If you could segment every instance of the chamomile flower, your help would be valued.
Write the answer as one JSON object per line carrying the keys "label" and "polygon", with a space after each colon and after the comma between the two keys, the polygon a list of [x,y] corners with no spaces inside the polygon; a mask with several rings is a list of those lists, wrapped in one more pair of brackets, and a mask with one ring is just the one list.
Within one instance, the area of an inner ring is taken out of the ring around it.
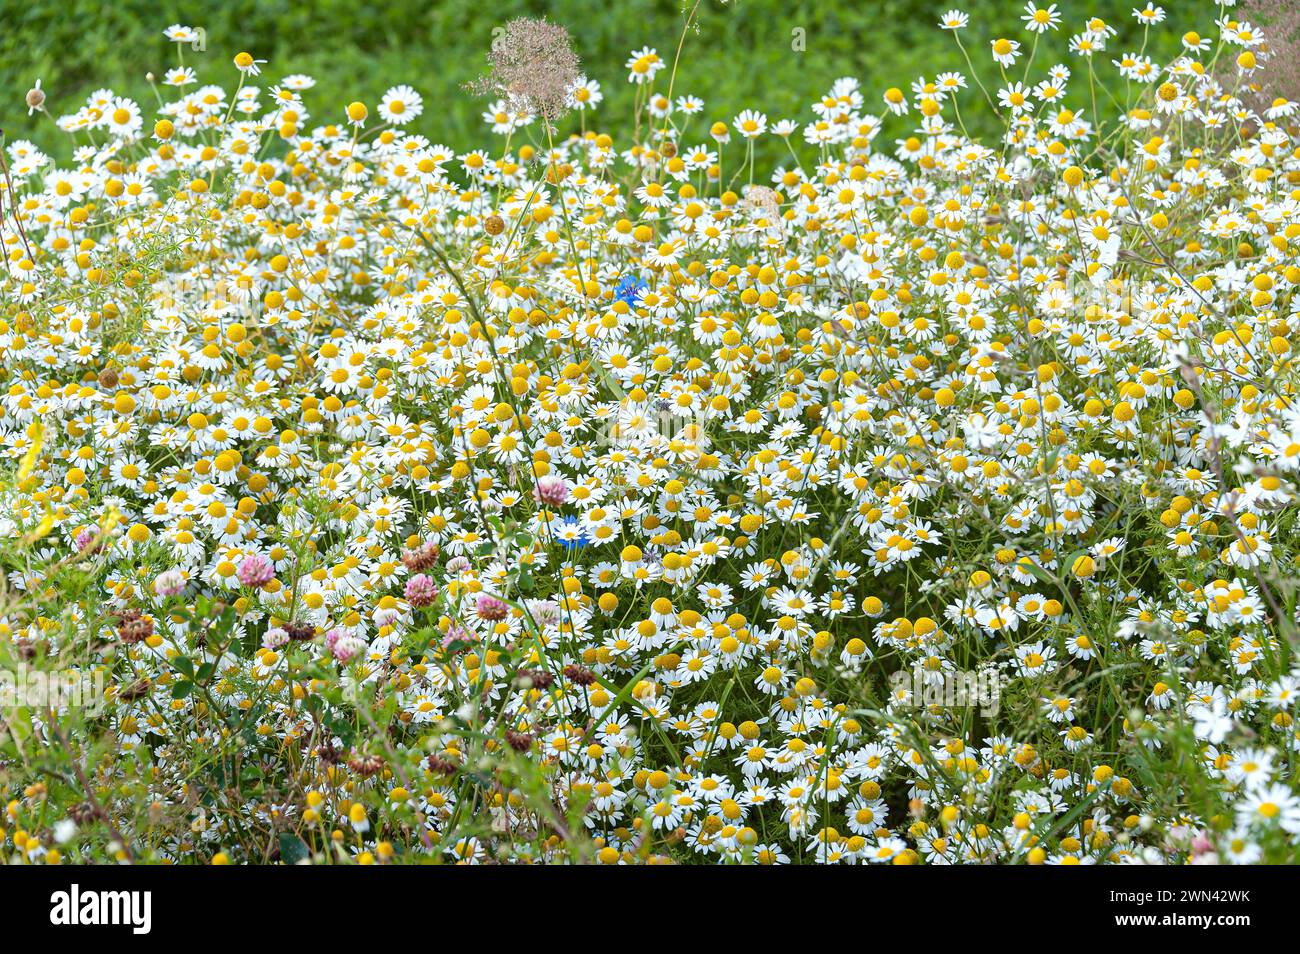
{"label": "chamomile flower", "polygon": [[404,125],[419,117],[423,110],[423,98],[410,86],[400,85],[389,89],[382,98],[378,107],[379,116],[386,122],[395,125]]}

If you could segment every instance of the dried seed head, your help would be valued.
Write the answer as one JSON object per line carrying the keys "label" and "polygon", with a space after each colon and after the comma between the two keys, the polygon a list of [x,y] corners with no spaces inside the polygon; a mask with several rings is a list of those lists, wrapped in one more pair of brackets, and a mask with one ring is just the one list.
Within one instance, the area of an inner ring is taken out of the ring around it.
{"label": "dried seed head", "polygon": [[520,669],[517,674],[516,681],[522,688],[535,688],[541,691],[548,689],[554,682],[553,676],[549,672],[524,669]]}
{"label": "dried seed head", "polygon": [[434,567],[440,555],[440,546],[432,542],[426,542],[415,548],[403,553],[402,562],[412,573],[422,573]]}
{"label": "dried seed head", "polygon": [[303,624],[288,622],[282,627],[291,641],[309,641],[315,637],[315,627],[310,624]]}
{"label": "dried seed head", "polygon": [[579,79],[580,61],[572,49],[568,31],[543,19],[517,18],[508,22],[495,39],[488,55],[490,71],[469,87],[477,93],[502,95],[515,107],[535,112],[548,121],[553,121],[569,109],[569,91]]}
{"label": "dried seed head", "polygon": [[511,730],[507,730],[505,734],[506,740],[510,747],[516,751],[521,753],[529,751],[532,745],[534,740],[531,735]]}
{"label": "dried seed head", "polygon": [[596,680],[595,674],[584,667],[574,664],[570,664],[563,668],[563,675],[569,680],[575,684],[584,687],[592,685]]}
{"label": "dried seed head", "polygon": [[118,697],[124,701],[132,701],[142,697],[148,694],[152,688],[153,684],[151,680],[146,677],[142,677],[119,690]]}
{"label": "dried seed head", "polygon": [[25,98],[25,102],[30,110],[38,110],[43,109],[46,99],[46,93],[38,87],[34,87],[27,92]]}
{"label": "dried seed head", "polygon": [[455,762],[437,755],[429,755],[426,761],[426,765],[431,772],[438,775],[452,775],[457,772],[458,766]]}
{"label": "dried seed head", "polygon": [[505,230],[505,223],[502,217],[494,214],[487,217],[484,222],[484,228],[487,233],[494,236],[499,235]]}
{"label": "dried seed head", "polygon": [[363,777],[368,778],[378,773],[384,767],[384,760],[378,755],[356,755],[348,760],[348,767],[355,773]]}
{"label": "dried seed head", "polygon": [[154,627],[152,620],[144,617],[138,609],[127,609],[118,613],[117,633],[122,642],[131,645],[141,642],[153,635]]}
{"label": "dried seed head", "polygon": [[70,806],[67,811],[69,817],[80,826],[86,825],[98,819],[105,817],[105,812],[89,802],[82,802]]}

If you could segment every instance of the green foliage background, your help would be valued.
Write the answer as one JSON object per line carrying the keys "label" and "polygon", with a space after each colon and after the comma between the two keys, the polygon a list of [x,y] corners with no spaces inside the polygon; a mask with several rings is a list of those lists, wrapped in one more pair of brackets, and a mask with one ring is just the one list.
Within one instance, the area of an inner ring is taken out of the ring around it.
{"label": "green foliage background", "polygon": [[[670,65],[687,15],[683,0],[390,0],[372,5],[349,0],[210,0],[200,3],[143,0],[0,0],[0,123],[8,140],[28,138],[66,160],[70,140],[46,118],[27,115],[22,96],[39,76],[55,116],[74,111],[92,90],[106,86],[138,100],[149,111],[154,100],[144,76],[176,65],[176,48],[162,37],[163,28],[177,22],[207,30],[207,52],[186,52],[186,63],[198,67],[200,81],[232,85],[232,55],[244,49],[269,62],[260,83],[266,87],[287,73],[309,72],[319,83],[306,97],[315,122],[342,116],[342,105],[357,98],[373,105],[391,84],[408,82],[426,98],[425,114],[409,128],[461,150],[486,144],[481,101],[461,89],[482,71],[493,28],[518,15],[544,16],[569,28],[588,74],[600,81],[606,95],[594,126],[615,134],[628,131],[632,92],[622,65],[633,47],[654,46]],[[703,97],[707,119],[730,119],[742,108],[757,107],[772,117],[812,118],[808,108],[838,76],[857,76],[874,111],[881,112],[879,96],[890,85],[905,87],[918,76],[966,68],[952,37],[936,27],[942,12],[955,6],[970,13],[973,22],[963,38],[988,83],[999,81],[987,51],[989,40],[1006,35],[1030,46],[1021,24],[1021,0],[702,0],[696,30],[687,36],[675,92]],[[1036,55],[1038,68],[1064,59],[1068,38],[1090,14],[1102,15],[1121,32],[1104,54],[1109,58],[1141,44],[1141,31],[1129,12],[1137,0],[1066,1],[1062,29],[1047,36]],[[1191,22],[1174,8],[1147,50],[1160,61],[1175,52],[1182,29],[1211,27],[1208,6]],[[791,50],[795,29],[805,30],[805,52]],[[978,127],[981,114],[973,111],[967,122]]]}

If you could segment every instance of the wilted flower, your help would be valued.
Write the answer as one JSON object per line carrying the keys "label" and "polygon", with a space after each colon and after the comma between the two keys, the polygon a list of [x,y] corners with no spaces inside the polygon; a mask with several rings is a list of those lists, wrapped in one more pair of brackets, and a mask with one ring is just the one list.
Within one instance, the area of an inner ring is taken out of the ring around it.
{"label": "wilted flower", "polygon": [[46,99],[46,94],[41,88],[41,80],[37,79],[34,86],[28,91],[25,97],[25,102],[29,110],[29,116],[38,111],[44,111],[44,106]]}

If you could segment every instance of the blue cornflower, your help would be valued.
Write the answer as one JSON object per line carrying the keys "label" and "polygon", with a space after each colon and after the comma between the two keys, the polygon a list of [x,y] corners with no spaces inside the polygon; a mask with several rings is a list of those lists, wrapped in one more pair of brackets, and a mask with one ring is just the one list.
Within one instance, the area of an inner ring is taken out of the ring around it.
{"label": "blue cornflower", "polygon": [[585,529],[577,518],[573,516],[567,516],[560,519],[553,532],[555,538],[566,551],[587,546],[591,542]]}
{"label": "blue cornflower", "polygon": [[615,298],[627,304],[629,308],[635,308],[641,295],[649,289],[646,282],[634,276],[624,276],[615,288]]}

